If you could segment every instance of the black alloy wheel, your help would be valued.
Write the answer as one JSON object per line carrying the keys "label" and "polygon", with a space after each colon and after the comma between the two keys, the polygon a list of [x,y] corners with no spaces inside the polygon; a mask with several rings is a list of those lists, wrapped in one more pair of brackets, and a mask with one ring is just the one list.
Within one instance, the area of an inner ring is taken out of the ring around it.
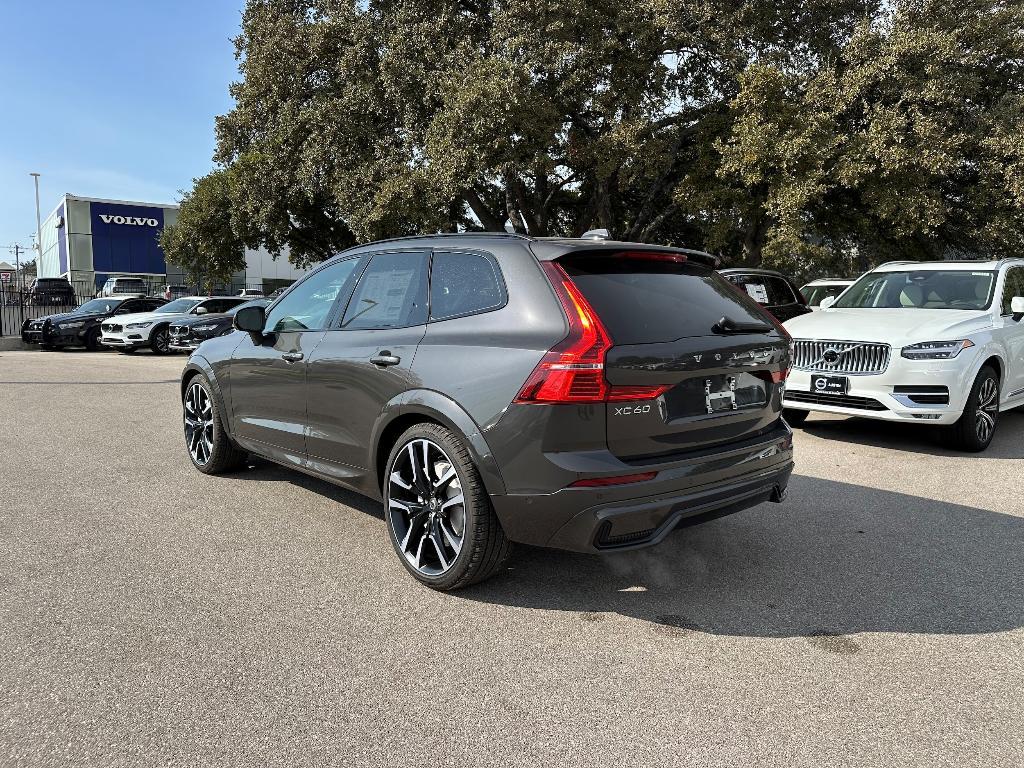
{"label": "black alloy wheel", "polygon": [[102,350],[101,340],[101,330],[98,325],[88,331],[85,340],[87,350],[93,352]]}
{"label": "black alloy wheel", "polygon": [[224,429],[217,404],[208,381],[202,374],[194,376],[189,382],[183,401],[183,424],[187,450],[194,466],[205,474],[216,474],[243,466],[247,458],[247,453],[238,449],[231,441]]}
{"label": "black alloy wheel", "polygon": [[385,516],[391,541],[404,566],[417,580],[434,589],[451,590],[472,584],[493,574],[507,557],[510,547],[468,450],[460,437],[439,424],[425,423],[410,428],[399,438],[388,460],[384,485]]}
{"label": "black alloy wheel", "polygon": [[168,326],[161,326],[153,330],[150,344],[151,348],[154,353],[160,355],[164,355],[170,353],[170,342]]}

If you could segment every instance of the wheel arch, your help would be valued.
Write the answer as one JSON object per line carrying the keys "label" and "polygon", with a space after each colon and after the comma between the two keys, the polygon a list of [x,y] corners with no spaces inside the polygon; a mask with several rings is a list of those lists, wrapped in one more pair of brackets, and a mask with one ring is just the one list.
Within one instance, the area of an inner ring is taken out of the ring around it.
{"label": "wheel arch", "polygon": [[[978,368],[978,372],[986,366],[994,368],[1001,385],[1005,380],[1005,364],[1000,354],[991,351],[986,357]],[[978,376],[976,372],[975,378]]]}
{"label": "wheel arch", "polygon": [[403,394],[400,402],[384,410],[383,418],[378,421],[371,444],[370,466],[379,491],[383,494],[383,481],[388,457],[398,437],[410,427],[418,423],[436,423],[452,431],[464,440],[489,494],[494,495],[504,494],[505,488],[496,460],[473,419],[453,400],[437,392],[429,390],[419,390]]}
{"label": "wheel arch", "polygon": [[210,363],[204,357],[193,354],[189,359],[182,374],[179,390],[180,400],[184,401],[188,385],[196,375],[203,374],[210,383],[219,412],[224,416],[220,421],[229,438],[233,438],[233,425],[230,411],[226,407],[226,402],[218,380]]}

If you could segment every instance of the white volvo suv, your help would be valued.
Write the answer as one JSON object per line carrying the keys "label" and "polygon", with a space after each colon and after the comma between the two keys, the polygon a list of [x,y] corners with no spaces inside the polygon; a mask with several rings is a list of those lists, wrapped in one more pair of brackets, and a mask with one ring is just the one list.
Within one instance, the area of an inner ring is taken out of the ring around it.
{"label": "white volvo suv", "polygon": [[793,368],[786,385],[784,404],[789,424],[801,424],[811,410],[888,420],[945,425],[951,444],[963,450],[982,451],[991,443],[999,413],[1024,404],[1024,258],[982,262],[891,262],[865,274],[836,300],[826,298],[820,311],[794,318],[784,324],[794,340]]}
{"label": "white volvo suv", "polygon": [[171,323],[185,319],[190,319],[198,315],[223,313],[248,300],[237,297],[212,297],[193,296],[180,298],[163,305],[154,311],[114,317],[102,322],[100,344],[129,353],[143,347],[149,347],[155,354],[165,354],[170,351],[169,327]]}

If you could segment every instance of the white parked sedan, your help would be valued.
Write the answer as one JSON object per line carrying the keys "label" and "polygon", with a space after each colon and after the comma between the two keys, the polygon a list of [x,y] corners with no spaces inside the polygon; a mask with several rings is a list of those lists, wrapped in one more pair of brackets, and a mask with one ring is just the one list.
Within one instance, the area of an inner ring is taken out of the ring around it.
{"label": "white parked sedan", "polygon": [[794,340],[793,370],[786,384],[784,403],[788,422],[798,425],[813,411],[906,422],[945,425],[952,444],[964,450],[981,451],[991,443],[999,413],[1024,404],[1024,258],[982,262],[892,262],[865,274],[836,300],[826,298],[820,311],[798,317],[784,323]]}
{"label": "white parked sedan", "polygon": [[143,347],[149,347],[155,354],[165,354],[170,351],[169,327],[171,323],[198,315],[222,313],[248,300],[240,297],[213,297],[192,296],[176,299],[151,312],[120,316],[104,321],[101,326],[101,344],[129,353]]}

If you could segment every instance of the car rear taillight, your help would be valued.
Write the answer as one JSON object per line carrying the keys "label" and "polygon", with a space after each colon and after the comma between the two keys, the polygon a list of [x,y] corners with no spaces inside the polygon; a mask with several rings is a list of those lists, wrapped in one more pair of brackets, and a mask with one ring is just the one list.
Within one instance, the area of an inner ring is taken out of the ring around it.
{"label": "car rear taillight", "polygon": [[567,337],[547,352],[520,391],[516,402],[598,402],[604,400],[608,388],[603,373],[605,352],[612,346],[611,339],[592,308],[562,268],[553,262],[542,262],[541,266],[556,294],[568,320],[569,330]]}
{"label": "car rear taillight", "polygon": [[606,401],[621,401],[651,399],[656,398],[673,388],[674,385],[646,386],[626,385],[610,385],[606,397]]}
{"label": "car rear taillight", "polygon": [[773,325],[788,345],[788,357],[783,367],[778,371],[771,371],[771,379],[773,383],[782,383],[786,381],[790,372],[795,353],[793,338],[784,327],[781,322],[774,317],[771,313],[765,313],[771,320]]}
{"label": "car rear taillight", "polygon": [[611,401],[653,399],[668,390],[672,386],[614,386],[607,383],[604,374],[605,353],[614,345],[609,334],[592,307],[562,267],[553,262],[542,262],[540,265],[560,302],[569,324],[569,334],[545,354],[520,391],[515,403],[593,403]]}

